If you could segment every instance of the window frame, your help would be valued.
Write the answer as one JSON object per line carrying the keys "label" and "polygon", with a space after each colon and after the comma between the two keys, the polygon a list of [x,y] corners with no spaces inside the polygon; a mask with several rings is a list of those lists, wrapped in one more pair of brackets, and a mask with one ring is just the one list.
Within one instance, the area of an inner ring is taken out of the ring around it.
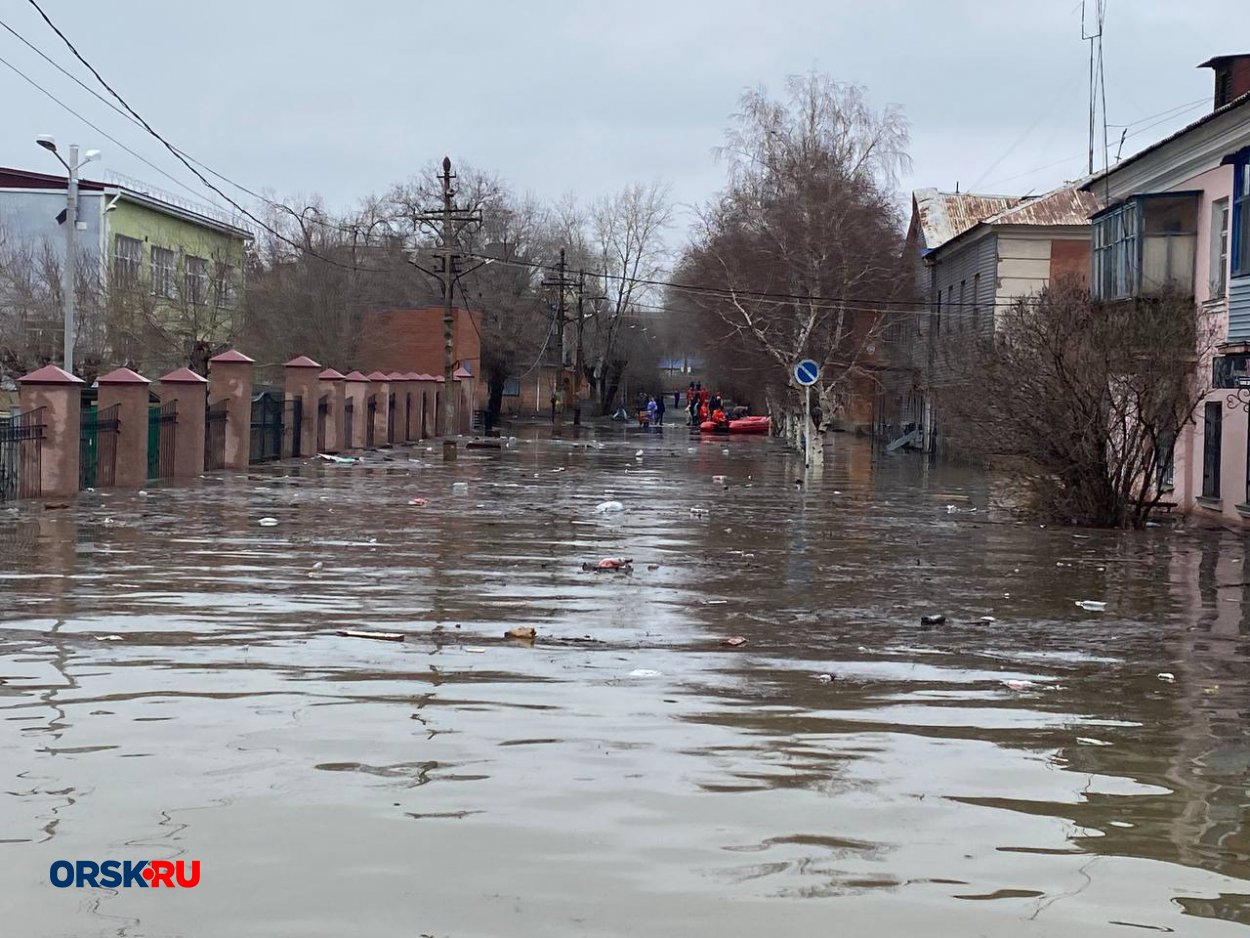
{"label": "window frame", "polygon": [[195,305],[204,305],[208,302],[209,274],[209,259],[193,255],[187,254],[184,259],[184,279],[186,299],[188,303]]}
{"label": "window frame", "polygon": [[225,309],[234,308],[236,295],[235,284],[236,267],[229,264],[217,264],[213,287],[215,307]]}
{"label": "window frame", "polygon": [[1231,278],[1250,277],[1250,151],[1243,151],[1233,163],[1234,169],[1234,181],[1232,202],[1231,233],[1229,249],[1231,264]]}
{"label": "window frame", "polygon": [[1222,426],[1223,402],[1213,401],[1205,403],[1203,414],[1203,463],[1201,497],[1208,500],[1217,501],[1221,498]]}
{"label": "window frame", "polygon": [[[135,288],[142,282],[143,264],[143,240],[118,233],[114,235],[113,276],[118,287]],[[122,247],[129,248],[134,245],[135,256],[131,256],[129,252],[123,253]]]}
{"label": "window frame", "polygon": [[[154,295],[164,298],[173,298],[176,292],[177,276],[177,252],[173,249],[152,245],[151,250],[152,282],[152,291]],[[169,266],[158,264],[158,251],[162,255],[168,255]]]}

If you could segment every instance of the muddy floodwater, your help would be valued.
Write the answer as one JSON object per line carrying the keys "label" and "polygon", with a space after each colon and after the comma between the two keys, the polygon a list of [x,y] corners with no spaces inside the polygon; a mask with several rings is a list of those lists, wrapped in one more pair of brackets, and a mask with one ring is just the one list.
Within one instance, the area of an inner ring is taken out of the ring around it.
{"label": "muddy floodwater", "polygon": [[[822,473],[798,485],[802,467],[768,439],[697,442],[676,428],[662,436],[616,430],[582,441],[521,440],[502,452],[468,451],[450,468],[421,446],[357,465],[281,464],[135,493],[86,493],[72,507],[0,506],[0,934],[30,938],[445,936],[962,936],[1242,935],[1250,923],[1250,662],[1246,538],[1231,532],[1160,527],[1133,534],[1037,527],[993,513],[983,477],[839,439]],[[55,860],[199,860],[202,878],[193,890],[54,888],[48,874]],[[633,574],[583,572],[583,562],[632,557]],[[339,636],[340,630],[402,632],[403,643]],[[534,644],[502,637],[516,625],[537,630]]]}

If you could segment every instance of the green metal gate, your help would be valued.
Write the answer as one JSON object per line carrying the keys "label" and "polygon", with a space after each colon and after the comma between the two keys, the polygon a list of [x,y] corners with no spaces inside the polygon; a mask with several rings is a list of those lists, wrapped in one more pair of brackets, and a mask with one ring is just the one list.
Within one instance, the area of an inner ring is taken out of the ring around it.
{"label": "green metal gate", "polygon": [[115,480],[117,437],[120,425],[120,404],[103,409],[93,404],[83,409],[80,432],[80,489],[114,486]]}
{"label": "green metal gate", "polygon": [[176,421],[176,401],[172,401],[162,404],[149,406],[148,437],[148,460],[147,475],[148,479],[172,478],[174,470],[174,452]]}

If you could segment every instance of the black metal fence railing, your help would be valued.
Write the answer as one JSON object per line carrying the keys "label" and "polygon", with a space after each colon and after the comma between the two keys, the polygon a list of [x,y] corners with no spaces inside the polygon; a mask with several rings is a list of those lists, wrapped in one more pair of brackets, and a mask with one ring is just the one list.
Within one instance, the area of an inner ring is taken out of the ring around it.
{"label": "black metal fence railing", "polygon": [[396,396],[393,392],[388,395],[387,426],[387,439],[388,443],[392,443],[396,442],[395,429],[395,418]]}
{"label": "black metal fence railing", "polygon": [[228,403],[223,400],[209,405],[206,412],[205,425],[205,471],[222,469],[225,465],[225,447],[226,423],[228,416]]}
{"label": "black metal fence railing", "polygon": [[0,501],[40,496],[42,471],[41,452],[45,429],[44,418],[45,408],[39,408],[23,413],[16,413],[0,418]]}
{"label": "black metal fence railing", "polygon": [[117,441],[120,425],[120,403],[103,409],[94,406],[83,409],[80,430],[80,469],[79,488],[109,487],[115,484]]}
{"label": "black metal fence railing", "polygon": [[149,407],[148,479],[173,478],[174,469],[177,411],[177,401],[170,401]]}
{"label": "black metal fence railing", "polygon": [[325,395],[318,399],[316,430],[316,453],[324,453],[326,448],[327,424],[329,412],[329,400]]}
{"label": "black metal fence railing", "polygon": [[267,391],[253,396],[251,411],[249,461],[253,463],[276,460],[282,458],[285,401],[277,394]]}
{"label": "black metal fence railing", "polygon": [[290,429],[291,434],[289,455],[295,458],[302,457],[303,417],[303,401],[302,396],[296,396],[288,402],[289,412],[289,419],[287,425]]}
{"label": "black metal fence railing", "polygon": [[367,413],[365,429],[365,448],[370,449],[375,448],[375,435],[376,417],[378,405],[376,395],[371,395],[367,401]]}
{"label": "black metal fence railing", "polygon": [[342,442],[344,450],[349,450],[353,448],[354,436],[354,400],[350,399],[345,400],[344,409],[344,421]]}

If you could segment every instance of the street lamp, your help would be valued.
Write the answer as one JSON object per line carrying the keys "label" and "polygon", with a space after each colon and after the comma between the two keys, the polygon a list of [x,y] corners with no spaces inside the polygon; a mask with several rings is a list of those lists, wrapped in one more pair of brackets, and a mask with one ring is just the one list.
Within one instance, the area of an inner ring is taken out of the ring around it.
{"label": "street lamp", "polygon": [[35,138],[37,144],[54,155],[67,171],[67,199],[65,221],[67,251],[62,273],[62,294],[64,317],[63,369],[73,375],[73,361],[75,326],[76,258],[75,239],[77,226],[78,172],[87,163],[100,158],[101,152],[97,149],[90,149],[85,152],[80,163],[78,144],[69,146],[69,161],[65,160],[58,151],[54,136],[40,135]]}

